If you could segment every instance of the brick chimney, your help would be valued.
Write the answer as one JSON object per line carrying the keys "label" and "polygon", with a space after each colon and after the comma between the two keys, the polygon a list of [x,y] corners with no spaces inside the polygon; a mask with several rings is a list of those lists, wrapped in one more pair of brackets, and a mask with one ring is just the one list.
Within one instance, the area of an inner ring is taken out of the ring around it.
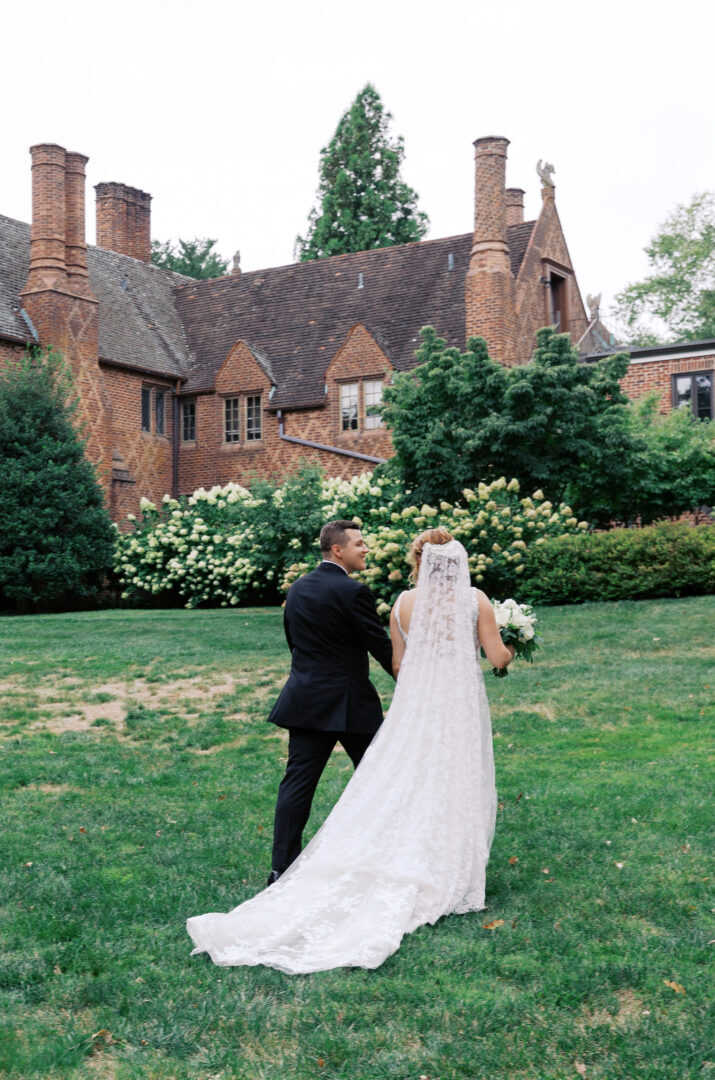
{"label": "brick chimney", "polygon": [[524,190],[517,188],[507,188],[505,193],[506,197],[506,224],[507,228],[513,226],[522,224],[524,221]]}
{"label": "brick chimney", "polygon": [[88,159],[54,144],[40,144],[32,147],[32,216],[29,272],[27,281],[21,293],[21,301],[37,331],[40,346],[57,349],[71,368],[79,401],[78,419],[85,425],[87,433],[87,457],[97,466],[100,479],[108,492],[111,457],[111,416],[103,391],[98,359],[98,303],[91,290],[87,267],[87,247],[85,239],[85,166]]}
{"label": "brick chimney", "polygon": [[505,178],[508,138],[489,136],[475,140],[475,221],[470,263],[465,283],[466,338],[476,335],[486,338],[491,358],[509,365],[514,362],[514,327],[515,321],[514,286],[506,237],[507,220]]}
{"label": "brick chimney", "polygon": [[96,185],[96,224],[97,246],[147,262],[151,262],[151,214],[150,210],[151,196],[143,191],[120,183],[108,182]]}
{"label": "brick chimney", "polygon": [[79,153],[67,152],[65,158],[65,252],[67,275],[68,291],[79,296],[91,296],[87,265],[87,246],[85,236],[85,167],[89,158]]}
{"label": "brick chimney", "polygon": [[32,211],[30,265],[25,291],[43,291],[47,289],[65,289],[67,281],[65,226],[65,197],[66,153],[63,147],[53,144],[38,144],[30,148],[32,163]]}

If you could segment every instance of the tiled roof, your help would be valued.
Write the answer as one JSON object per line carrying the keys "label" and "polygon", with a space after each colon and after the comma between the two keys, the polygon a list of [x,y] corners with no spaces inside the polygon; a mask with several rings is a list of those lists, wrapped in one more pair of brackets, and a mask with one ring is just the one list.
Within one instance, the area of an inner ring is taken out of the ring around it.
{"label": "tiled roof", "polygon": [[[363,323],[398,370],[413,366],[420,327],[431,323],[450,344],[464,345],[464,280],[469,259],[471,235],[355,253],[181,286],[176,289],[177,303],[196,362],[186,389],[208,389],[232,345],[239,339],[262,351],[269,360],[278,384],[272,405],[294,407],[323,403],[325,371],[353,325]],[[454,270],[448,270],[448,254],[454,255]]]}
{"label": "tiled roof", "polygon": [[507,230],[507,241],[509,248],[511,269],[515,279],[517,276],[532,232],[537,221],[533,220],[509,227]]}
{"label": "tiled roof", "polygon": [[[465,321],[464,292],[472,239],[471,234],[351,254],[204,281],[194,281],[137,260],[92,246],[87,248],[90,285],[99,302],[99,357],[171,377],[187,377],[186,391],[210,390],[232,346],[240,339],[246,343],[277,388],[271,405],[298,408],[323,403],[325,371],[353,325],[362,322],[397,369],[412,368],[421,328],[430,323],[450,345],[464,347]],[[29,263],[30,226],[0,215],[0,335],[28,340],[27,326],[13,309],[26,280]],[[513,273],[518,273],[534,222],[507,229]]]}
{"label": "tiled roof", "polygon": [[29,255],[30,227],[26,224],[0,215],[0,336],[30,341],[31,337],[29,329],[17,312],[19,293],[27,278]]}
{"label": "tiled roof", "polygon": [[[141,261],[88,245],[88,269],[91,288],[99,303],[99,352],[101,358],[169,376],[183,376],[188,369],[188,348],[173,298],[173,285],[187,279]],[[30,340],[28,328],[15,309],[19,306],[19,295],[27,279],[30,257],[30,226],[0,215],[0,336]]]}
{"label": "tiled roof", "polygon": [[91,289],[99,302],[99,357],[171,376],[185,376],[189,367],[189,354],[186,340],[173,297],[173,286],[185,278],[139,260],[95,247],[88,247],[88,266]]}

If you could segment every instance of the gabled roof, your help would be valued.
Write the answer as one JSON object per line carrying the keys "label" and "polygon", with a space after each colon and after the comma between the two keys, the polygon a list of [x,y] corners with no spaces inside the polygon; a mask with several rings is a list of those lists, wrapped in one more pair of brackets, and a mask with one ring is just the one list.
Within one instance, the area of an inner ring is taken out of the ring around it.
{"label": "gabled roof", "polygon": [[[88,270],[91,289],[99,303],[99,358],[171,377],[180,377],[186,374],[189,364],[188,348],[173,298],[174,284],[187,279],[136,259],[88,245]],[[0,335],[29,342],[31,337],[28,327],[17,310],[20,305],[19,295],[27,280],[30,257],[30,226],[0,215]]]}
{"label": "gabled roof", "polygon": [[[354,325],[361,322],[381,345],[392,364],[398,369],[413,366],[420,328],[430,322],[451,345],[464,345],[464,280],[469,260],[471,235],[383,248],[177,286],[177,304],[195,362],[185,390],[208,390],[231,347],[239,339],[263,353],[270,363],[277,385],[272,406],[299,407],[324,403],[324,372]],[[454,255],[454,271],[448,268],[448,254]]]}
{"label": "gabled roof", "polygon": [[[450,345],[462,348],[465,342],[465,282],[473,235],[464,235],[361,252],[197,282],[124,255],[88,245],[88,266],[91,289],[99,302],[99,359],[170,377],[186,378],[185,391],[210,391],[221,366],[237,341],[244,341],[276,387],[272,407],[298,408],[324,404],[324,373],[354,324],[363,323],[397,370],[414,367],[420,328],[431,324]],[[30,226],[0,215],[0,337],[29,341],[29,330],[16,310],[29,267]],[[529,222],[507,229],[512,269],[516,276],[535,223]]]}

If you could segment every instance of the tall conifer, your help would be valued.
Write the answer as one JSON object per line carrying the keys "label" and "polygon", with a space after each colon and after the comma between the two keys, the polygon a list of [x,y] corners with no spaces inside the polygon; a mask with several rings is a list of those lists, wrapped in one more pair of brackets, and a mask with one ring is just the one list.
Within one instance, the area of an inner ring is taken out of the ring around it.
{"label": "tall conifer", "polygon": [[296,238],[296,250],[301,261],[405,243],[421,239],[428,229],[429,221],[425,213],[417,209],[417,193],[401,179],[400,171],[404,155],[404,142],[401,136],[393,138],[388,130],[392,115],[385,111],[378,91],[368,83],[341,118],[332,141],[321,152],[318,204],[310,213],[307,233]]}

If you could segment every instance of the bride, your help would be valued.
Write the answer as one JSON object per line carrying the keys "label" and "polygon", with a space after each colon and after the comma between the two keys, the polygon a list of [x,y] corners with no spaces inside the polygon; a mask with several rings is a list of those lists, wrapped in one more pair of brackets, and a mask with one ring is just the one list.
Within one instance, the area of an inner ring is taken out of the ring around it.
{"label": "bride", "polygon": [[495,825],[496,797],[490,718],[478,650],[481,644],[494,667],[505,667],[514,651],[502,643],[491,604],[483,592],[470,587],[466,550],[445,529],[433,529],[416,538],[411,549],[417,587],[398,596],[390,619],[397,685],[387,716],[332,812],[303,853],[273,885],[228,913],[210,913],[188,919],[187,928],[198,952],[207,952],[217,965],[267,965],[288,973],[306,973],[344,966],[376,968],[398,948],[403,935],[446,914],[480,910],[484,907],[486,866]]}

